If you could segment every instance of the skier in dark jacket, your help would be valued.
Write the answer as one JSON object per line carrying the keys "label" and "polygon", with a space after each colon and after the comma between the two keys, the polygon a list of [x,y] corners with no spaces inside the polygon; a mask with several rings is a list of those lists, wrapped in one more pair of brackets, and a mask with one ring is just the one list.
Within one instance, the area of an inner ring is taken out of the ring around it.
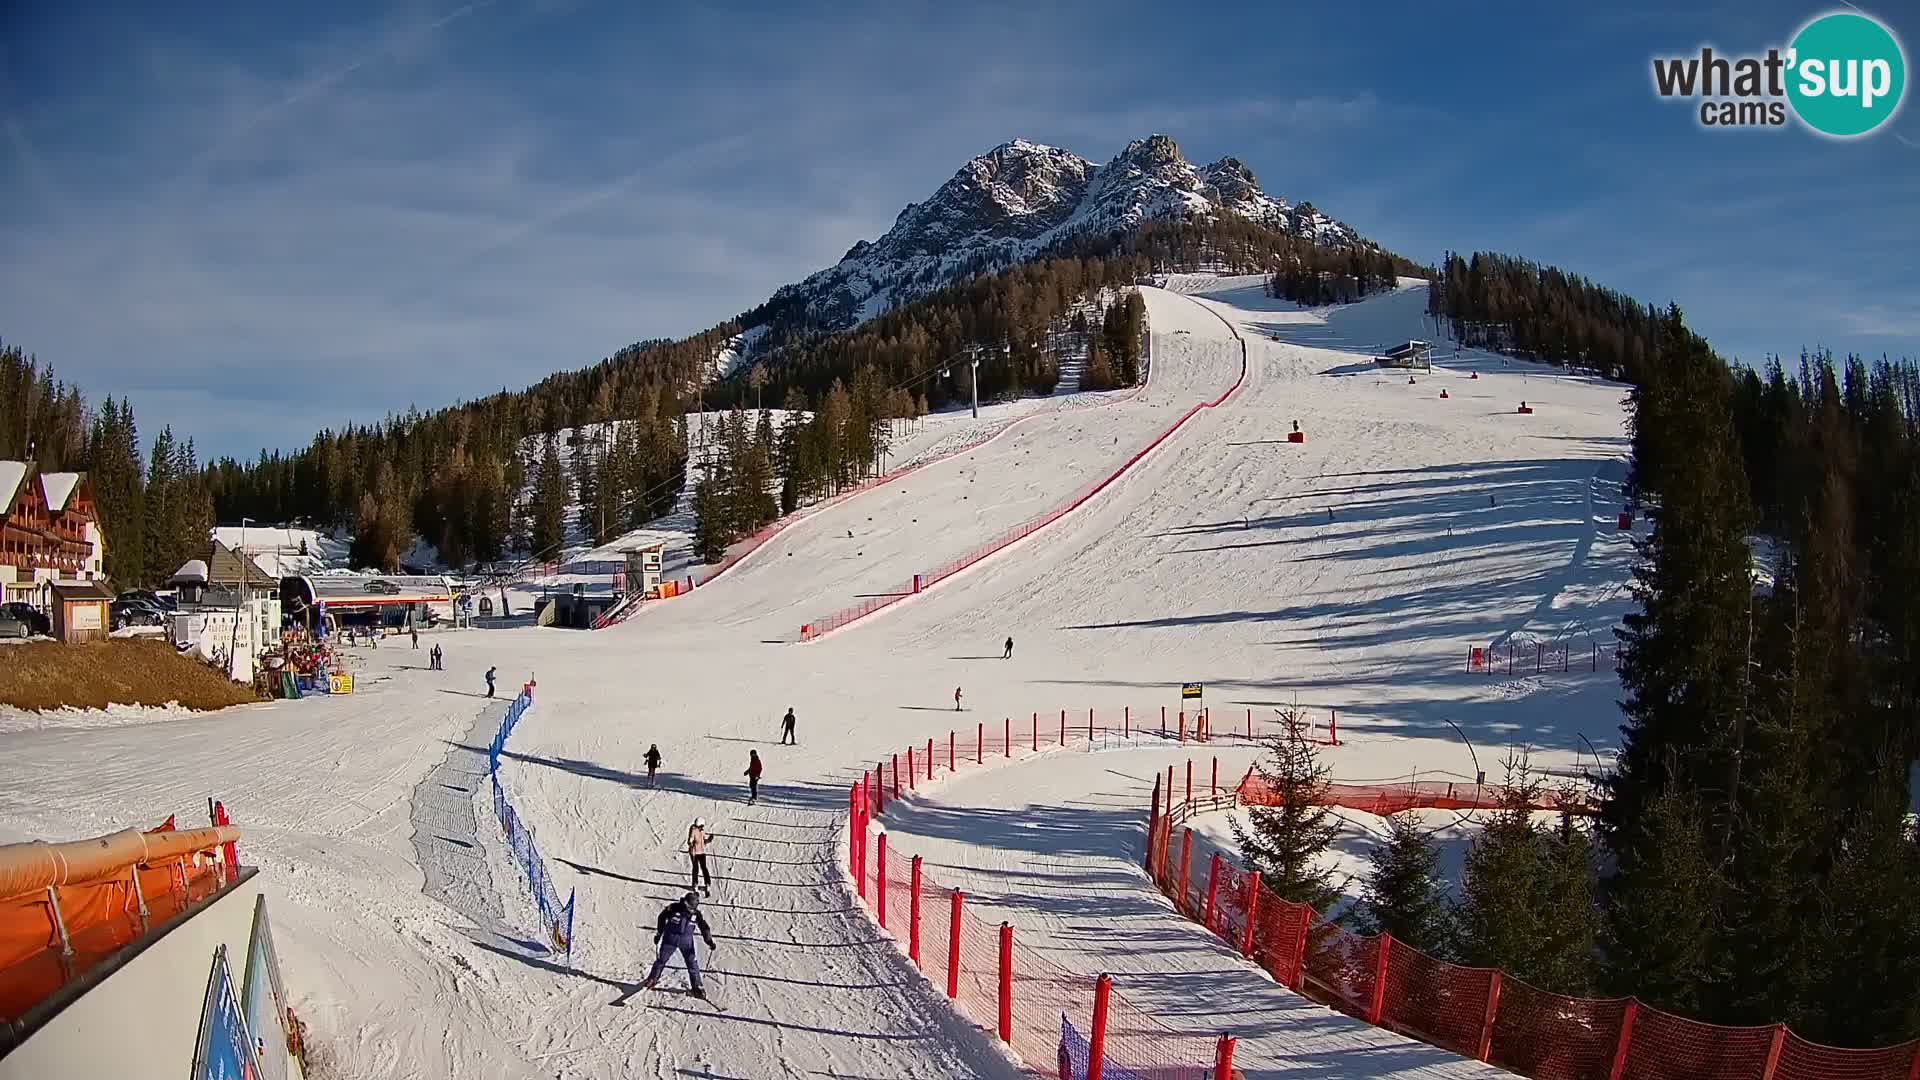
{"label": "skier in dark jacket", "polygon": [[1014,644],[1013,638],[1010,635],[1005,642],[1003,655],[1003,659],[1010,659],[1013,654]]}
{"label": "skier in dark jacket", "polygon": [[756,750],[750,750],[750,764],[743,774],[748,778],[750,791],[749,804],[751,805],[757,802],[758,787],[763,767]]}
{"label": "skier in dark jacket", "polygon": [[699,911],[700,896],[691,890],[679,900],[667,906],[658,917],[655,936],[658,947],[656,960],[640,988],[646,990],[655,987],[674,951],[680,952],[688,972],[692,996],[703,998],[705,994],[698,958],[695,948],[695,932],[701,935],[710,951],[716,947],[710,927]]}
{"label": "skier in dark jacket", "polygon": [[793,708],[789,707],[782,720],[781,745],[790,744],[797,745],[797,737],[795,733],[796,719]]}
{"label": "skier in dark jacket", "polygon": [[487,688],[485,697],[490,698],[495,696],[495,685],[496,667],[490,667],[484,675]]}
{"label": "skier in dark jacket", "polygon": [[647,773],[648,787],[657,787],[657,772],[662,760],[662,756],[656,744],[652,744],[644,757]]}

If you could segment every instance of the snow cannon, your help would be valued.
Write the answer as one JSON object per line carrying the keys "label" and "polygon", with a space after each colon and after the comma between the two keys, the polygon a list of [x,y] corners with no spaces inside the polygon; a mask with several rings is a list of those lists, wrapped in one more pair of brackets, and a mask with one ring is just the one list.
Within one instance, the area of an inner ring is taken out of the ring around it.
{"label": "snow cannon", "polygon": [[1534,410],[1523,400],[1519,406],[1517,412],[1521,415],[1531,415]]}
{"label": "snow cannon", "polygon": [[1288,443],[1304,443],[1304,433],[1300,430],[1299,425],[1297,420],[1292,422],[1292,427],[1287,436]]}

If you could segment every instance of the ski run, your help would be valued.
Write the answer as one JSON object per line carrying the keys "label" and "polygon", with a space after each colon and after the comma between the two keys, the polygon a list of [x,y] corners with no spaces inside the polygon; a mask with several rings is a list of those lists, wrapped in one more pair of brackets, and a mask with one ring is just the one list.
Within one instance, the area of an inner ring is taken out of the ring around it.
{"label": "ski run", "polygon": [[[1216,717],[1338,710],[1342,744],[1324,755],[1338,780],[1496,778],[1508,752],[1529,751],[1534,767],[1577,776],[1615,741],[1611,665],[1583,666],[1626,609],[1631,536],[1615,527],[1626,448],[1622,385],[1478,353],[1439,358],[1432,373],[1378,370],[1369,357],[1393,341],[1431,337],[1420,283],[1343,308],[1310,311],[1264,296],[1258,279],[1188,275],[1144,289],[1152,332],[1150,382],[1143,391],[1077,395],[928,418],[893,459],[930,462],[901,479],[803,516],[712,583],[598,633],[527,628],[438,632],[357,652],[356,693],[197,715],[162,709],[17,726],[0,757],[0,840],[93,835],[224,801],[243,831],[242,859],[261,866],[294,1005],[308,1024],[317,1074],[344,1077],[1007,1077],[1021,1072],[984,1032],[954,1012],[850,898],[839,831],[860,767],[909,744],[1013,716],[1177,709],[1180,683],[1201,682]],[[1176,916],[1137,868],[1153,778],[1194,752],[1149,740],[1004,762],[941,782],[888,814],[898,839],[1066,968],[1115,974],[1117,991],[1186,1031],[1236,1030],[1247,1077],[1468,1077],[1497,1072],[1303,1001]],[[505,703],[482,698],[487,667],[498,666],[503,695],[535,678],[536,702],[511,739],[500,775],[565,894],[578,890],[572,964],[544,951],[523,884],[502,850],[485,779],[473,771]],[[1189,409],[1236,386],[1075,512],[932,589],[810,643],[800,626],[906,581],[1061,503],[1127,461]],[[699,946],[713,1005],[691,998],[677,956],[656,990],[642,991],[661,909],[687,891],[687,826],[704,817],[714,887],[701,905],[718,947]],[[1470,644],[1570,644],[1569,672],[1467,674]],[[1337,856],[1352,874],[1373,833],[1356,819]],[[1225,778],[1244,774],[1253,751],[1212,748]],[[749,750],[766,763],[757,805],[745,801]],[[658,788],[648,787],[643,756],[656,743],[664,756]],[[1230,848],[1224,814],[1195,827]],[[795,710],[797,746],[777,745],[786,709]],[[431,644],[445,647],[446,671],[427,671]]]}

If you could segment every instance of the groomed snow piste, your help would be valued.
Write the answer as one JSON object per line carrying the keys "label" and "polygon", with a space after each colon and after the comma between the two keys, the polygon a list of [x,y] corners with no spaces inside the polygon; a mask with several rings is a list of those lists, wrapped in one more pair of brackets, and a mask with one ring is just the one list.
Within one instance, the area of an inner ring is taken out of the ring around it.
{"label": "groomed snow piste", "polygon": [[[1006,435],[799,521],[714,583],[600,633],[517,628],[424,634],[448,650],[444,674],[404,644],[359,651],[360,688],[350,697],[261,705],[204,717],[135,716],[124,726],[58,727],[0,736],[0,839],[75,837],[198,810],[217,794],[244,830],[243,857],[262,866],[289,984],[322,1066],[351,1077],[1000,1077],[1016,1071],[983,1034],[951,1012],[847,897],[831,838],[859,763],[954,728],[1035,711],[1175,707],[1178,683],[1199,680],[1220,716],[1287,705],[1340,710],[1342,743],[1327,757],[1342,780],[1497,769],[1509,746],[1530,746],[1535,765],[1574,769],[1614,741],[1611,673],[1487,677],[1462,671],[1469,643],[1601,640],[1624,607],[1628,541],[1612,524],[1625,449],[1621,386],[1495,358],[1463,358],[1414,379],[1370,367],[1373,347],[1423,333],[1419,287],[1320,313],[1262,297],[1256,279],[1191,277],[1148,291],[1154,375],[1146,393],[1090,407],[996,410]],[[890,826],[1003,904],[1028,940],[1066,947],[1063,964],[1122,972],[1125,992],[1200,1033],[1238,1027],[1247,1076],[1373,1076],[1466,1076],[1485,1070],[1301,1002],[1175,919],[1133,864],[1153,774],[1186,754],[1165,749],[1079,755],[1072,767],[1016,763],[953,780],[906,807]],[[541,954],[524,891],[503,862],[480,788],[477,828],[416,789],[491,722],[479,675],[496,664],[507,689],[537,676],[537,705],[515,731],[502,776],[565,892],[579,889],[574,971]],[[716,1011],[677,995],[637,994],[658,909],[685,885],[680,844],[695,815],[713,829]],[[797,644],[800,623],[901,583],[1062,501],[1241,376],[1241,338],[1249,350],[1245,382],[1078,511],[930,591],[812,644]],[[1100,952],[1081,924],[1148,920],[1153,949]],[[423,896],[424,867],[465,859],[453,899]],[[768,768],[760,804],[744,806],[746,758],[757,747]],[[665,753],[665,783],[647,790],[641,757],[653,742]],[[776,747],[780,713],[799,714],[799,747]]]}

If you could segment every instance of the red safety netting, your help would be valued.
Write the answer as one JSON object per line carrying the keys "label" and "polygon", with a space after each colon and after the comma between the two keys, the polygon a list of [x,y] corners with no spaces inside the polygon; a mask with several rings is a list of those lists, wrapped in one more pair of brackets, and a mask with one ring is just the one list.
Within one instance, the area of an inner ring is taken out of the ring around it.
{"label": "red safety netting", "polygon": [[[1181,900],[1178,825],[1195,810],[1182,801],[1161,808],[1148,829],[1148,873],[1176,907],[1255,961],[1276,980],[1331,1008],[1538,1080],[1912,1080],[1920,1079],[1920,1040],[1878,1050],[1835,1048],[1808,1042],[1780,1025],[1727,1028],[1669,1014],[1629,999],[1587,999],[1551,993],[1491,969],[1453,965],[1381,936],[1365,936],[1321,919],[1308,906],[1283,901],[1246,869],[1222,860],[1216,873],[1210,908],[1190,884]],[[1410,785],[1335,785],[1383,792],[1432,793]],[[1249,906],[1252,910],[1253,934],[1246,934]]]}
{"label": "red safety netting", "polygon": [[[1089,1048],[1084,1039],[1093,1029],[1097,977],[1071,971],[1014,938],[1004,960],[1001,921],[991,905],[960,895],[958,935],[954,935],[955,890],[940,883],[921,865],[917,924],[915,918],[913,856],[876,822],[893,792],[896,759],[901,792],[950,771],[1006,756],[1005,730],[1022,726],[1009,724],[970,739],[934,740],[931,758],[924,742],[913,748],[911,773],[907,751],[888,755],[849,791],[848,867],[868,913],[883,926],[910,956],[936,992],[952,995],[955,1007],[997,1037],[1003,1033],[1002,1000],[1007,1002],[1004,1033],[1010,1049],[1032,1068],[1055,1076],[1063,1054],[1083,1069]],[[1220,1036],[1177,1032],[1114,992],[1109,994],[1103,1060],[1106,1077],[1150,1077],[1154,1080],[1203,1080],[1214,1076]],[[1050,724],[1039,723],[1041,749],[1103,736],[1097,718],[1067,713],[1064,729],[1057,711]],[[1024,739],[1015,729],[1012,750],[1021,756],[1031,755],[1035,718],[1029,716]],[[1205,904],[1204,880],[1189,883],[1195,911]],[[887,843],[882,868],[881,836]]]}
{"label": "red safety netting", "polygon": [[[1385,817],[1410,809],[1442,809],[1449,810],[1498,809],[1507,805],[1505,788],[1495,785],[1483,785],[1467,782],[1407,780],[1378,783],[1329,783],[1320,804],[1339,806]],[[1545,811],[1567,811],[1580,817],[1597,815],[1598,805],[1581,797],[1565,797],[1559,792],[1545,792],[1527,802],[1530,809]],[[1251,772],[1239,783],[1236,794],[1241,806],[1276,806],[1277,798],[1259,774]]]}
{"label": "red safety netting", "polygon": [[1216,398],[1196,404],[1109,474],[1096,478],[1060,505],[1024,522],[956,557],[920,574],[891,593],[871,598],[859,604],[814,619],[803,625],[802,637],[810,640],[888,607],[977,563],[1074,511],[1127,472],[1202,411],[1217,407],[1241,387],[1246,377],[1244,356],[1242,370],[1234,384]]}

